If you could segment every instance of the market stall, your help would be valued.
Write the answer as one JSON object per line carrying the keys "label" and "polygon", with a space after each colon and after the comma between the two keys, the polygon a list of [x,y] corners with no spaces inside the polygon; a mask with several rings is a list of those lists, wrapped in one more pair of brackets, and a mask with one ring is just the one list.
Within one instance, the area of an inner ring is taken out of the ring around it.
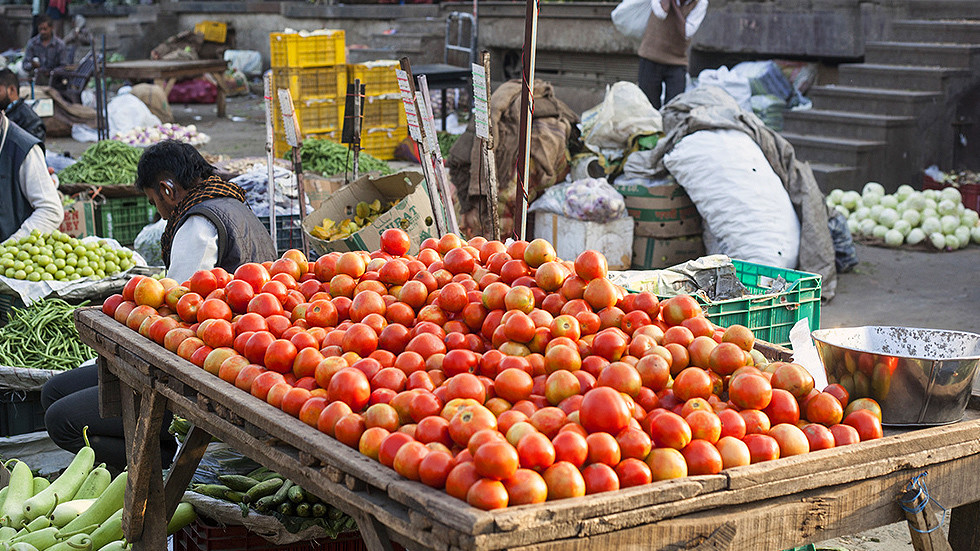
{"label": "market stall", "polygon": [[[111,78],[134,80],[150,80],[159,85],[168,93],[178,79],[197,77],[210,74],[220,77],[227,68],[228,62],[224,60],[137,60],[107,63],[105,67],[105,76]],[[217,88],[217,98],[216,102],[217,116],[223,118],[225,114],[225,92],[220,84]]]}

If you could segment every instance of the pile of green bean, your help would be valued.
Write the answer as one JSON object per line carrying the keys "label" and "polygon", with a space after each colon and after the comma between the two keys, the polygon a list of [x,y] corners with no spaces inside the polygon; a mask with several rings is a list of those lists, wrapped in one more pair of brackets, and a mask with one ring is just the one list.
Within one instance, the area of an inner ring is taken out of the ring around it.
{"label": "pile of green bean", "polygon": [[[348,150],[347,146],[323,139],[304,139],[301,149],[301,158],[304,170],[309,170],[327,176],[331,176],[353,171],[353,155]],[[363,173],[379,171],[383,174],[391,174],[392,171],[388,163],[361,151],[359,158],[359,172]]]}
{"label": "pile of green bean", "polygon": [[25,308],[12,308],[8,315],[8,324],[0,329],[0,365],[12,367],[58,370],[68,370],[95,356],[95,352],[81,342],[72,316],[77,307],[55,297],[38,301]]}
{"label": "pile of green bean", "polygon": [[60,182],[68,184],[115,185],[131,185],[135,182],[137,165],[143,149],[131,146],[115,140],[103,140],[89,147],[82,155],[77,162],[61,171],[58,175]]}

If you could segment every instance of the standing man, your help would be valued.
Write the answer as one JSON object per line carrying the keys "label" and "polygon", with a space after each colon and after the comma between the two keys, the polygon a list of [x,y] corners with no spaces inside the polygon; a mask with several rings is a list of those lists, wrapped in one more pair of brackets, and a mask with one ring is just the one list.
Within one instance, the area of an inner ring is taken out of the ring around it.
{"label": "standing man", "polygon": [[[652,0],[652,11],[638,52],[640,57],[638,84],[650,101],[654,108],[658,109],[685,89],[688,64],[688,53],[692,38],[702,22],[708,6],[708,0]],[[661,104],[661,92],[664,87],[664,100]]]}
{"label": "standing man", "polygon": [[48,232],[56,230],[63,220],[64,210],[55,185],[48,171],[39,140],[8,120],[5,114],[0,110],[0,243],[10,238],[18,239],[27,235],[33,230]]}
{"label": "standing man", "polygon": [[54,34],[52,20],[46,16],[41,16],[38,22],[38,34],[29,39],[25,48],[24,56],[25,64],[32,63],[37,59],[38,82],[47,85],[51,71],[70,64],[67,49],[63,41]]}
{"label": "standing man", "polygon": [[46,135],[46,129],[40,117],[19,96],[19,82],[17,76],[7,68],[0,69],[0,111],[4,111],[8,119],[41,141],[40,147],[44,148],[43,142]]}

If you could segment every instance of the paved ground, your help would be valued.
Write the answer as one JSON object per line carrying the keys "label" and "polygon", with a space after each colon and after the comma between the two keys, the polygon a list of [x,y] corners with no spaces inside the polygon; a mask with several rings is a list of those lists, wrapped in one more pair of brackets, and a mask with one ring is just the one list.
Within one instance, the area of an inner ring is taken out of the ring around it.
{"label": "paved ground", "polygon": [[[821,327],[835,327],[869,325],[892,325],[972,331],[980,331],[980,317],[976,314],[980,301],[980,291],[975,270],[980,264],[980,247],[973,245],[960,251],[945,253],[916,252],[858,245],[859,265],[851,272],[840,276],[836,298],[822,306]],[[176,121],[184,125],[193,124],[213,138],[202,150],[231,157],[264,155],[264,121],[258,97],[231,98],[228,103],[228,119],[216,119],[213,106],[172,106]],[[896,524],[887,527],[822,543],[820,547],[850,551],[900,551],[913,549],[906,524]],[[49,149],[58,152],[67,151],[76,157],[88,146],[68,139],[49,140]]]}

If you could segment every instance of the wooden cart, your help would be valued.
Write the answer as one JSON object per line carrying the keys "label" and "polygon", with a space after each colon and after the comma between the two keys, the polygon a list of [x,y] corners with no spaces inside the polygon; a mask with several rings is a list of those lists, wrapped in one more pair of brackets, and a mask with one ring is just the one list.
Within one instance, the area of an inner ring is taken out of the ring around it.
{"label": "wooden cart", "polygon": [[[721,474],[666,481],[583,498],[483,512],[423,484],[408,480],[285,413],[229,385],[92,308],[78,310],[75,318],[82,340],[99,352],[100,398],[103,415],[122,415],[128,435],[129,482],[125,500],[124,531],[136,550],[165,550],[165,521],[178,502],[212,435],[263,465],[282,474],[355,518],[369,550],[390,550],[392,539],[411,549],[561,549],[682,549],[777,550],[859,532],[906,519],[897,499],[910,479],[928,470],[928,492],[945,507],[956,507],[950,531],[953,549],[963,551],[980,549],[980,425],[979,414],[954,425],[904,432],[869,442],[729,470]],[[159,432],[165,407],[195,423],[164,482],[160,463]]]}

